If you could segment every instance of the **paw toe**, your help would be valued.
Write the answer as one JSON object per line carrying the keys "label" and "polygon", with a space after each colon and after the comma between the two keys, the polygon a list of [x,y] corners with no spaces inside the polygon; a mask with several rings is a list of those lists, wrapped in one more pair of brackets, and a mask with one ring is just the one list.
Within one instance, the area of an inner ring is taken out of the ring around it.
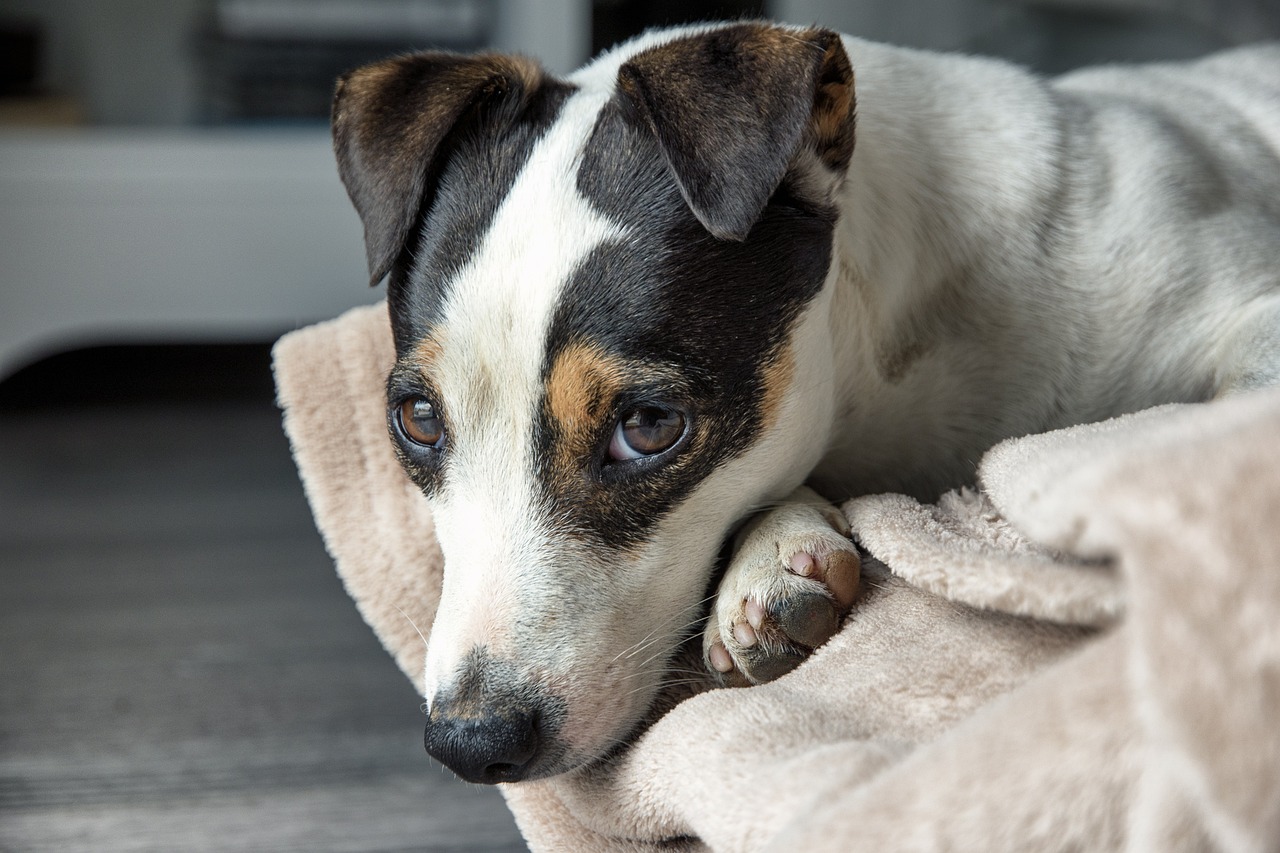
{"label": "paw toe", "polygon": [[753,647],[757,644],[758,640],[756,633],[752,625],[747,622],[737,622],[733,628],[733,636],[738,645],[744,648],[749,648]]}
{"label": "paw toe", "polygon": [[727,673],[733,670],[734,666],[733,660],[729,652],[723,644],[716,642],[711,645],[708,651],[708,661],[713,669],[721,673]]}
{"label": "paw toe", "polygon": [[837,547],[821,558],[804,550],[792,555],[787,564],[791,573],[806,578],[819,581],[826,585],[841,610],[846,611],[851,607],[858,590],[860,574],[860,559],[855,551]]}

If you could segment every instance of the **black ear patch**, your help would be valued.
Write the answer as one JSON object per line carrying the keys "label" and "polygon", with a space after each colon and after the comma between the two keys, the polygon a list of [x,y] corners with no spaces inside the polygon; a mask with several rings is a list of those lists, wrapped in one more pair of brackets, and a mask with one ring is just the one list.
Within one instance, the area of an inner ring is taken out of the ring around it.
{"label": "black ear patch", "polygon": [[340,176],[363,223],[372,285],[378,283],[390,270],[405,246],[430,192],[444,143],[451,132],[483,103],[498,100],[514,102],[518,110],[543,85],[544,73],[538,64],[522,57],[492,54],[466,56],[446,53],[419,53],[369,65],[343,76],[337,83],[332,112],[332,131]]}
{"label": "black ear patch", "polygon": [[838,33],[823,29],[792,30],[756,23],[742,23],[671,41],[637,54],[620,68],[617,83],[625,116],[654,133],[687,204],[709,232],[720,239],[744,240],[799,152],[808,145],[826,166],[842,176],[852,154],[854,138],[853,70]]}

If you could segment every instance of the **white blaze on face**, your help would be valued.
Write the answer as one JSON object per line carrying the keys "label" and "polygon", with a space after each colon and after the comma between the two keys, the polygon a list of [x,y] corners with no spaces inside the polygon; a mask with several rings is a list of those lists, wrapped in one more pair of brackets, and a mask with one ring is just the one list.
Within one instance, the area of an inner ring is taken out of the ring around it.
{"label": "white blaze on face", "polygon": [[536,506],[532,438],[543,389],[541,373],[548,327],[561,290],[574,269],[601,243],[622,238],[622,230],[592,208],[576,191],[576,177],[582,151],[608,92],[575,92],[530,155],[468,264],[451,283],[440,326],[440,353],[433,365],[433,377],[450,430],[448,474],[433,504],[447,571],[426,662],[426,696],[429,701],[447,683],[463,657],[478,644],[500,653],[527,594],[518,579],[556,555]]}

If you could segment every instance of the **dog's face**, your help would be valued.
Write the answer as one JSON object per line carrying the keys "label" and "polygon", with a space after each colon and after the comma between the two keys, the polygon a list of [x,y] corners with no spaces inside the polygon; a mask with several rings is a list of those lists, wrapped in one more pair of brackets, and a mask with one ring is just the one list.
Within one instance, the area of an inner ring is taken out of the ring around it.
{"label": "dog's face", "polygon": [[527,59],[423,54],[372,65],[343,79],[334,105],[335,140],[343,179],[364,221],[374,281],[387,274],[397,360],[388,382],[388,425],[404,468],[429,497],[447,567],[426,657],[427,748],[467,780],[493,782],[547,776],[598,758],[632,730],[652,700],[673,652],[698,619],[721,541],[752,507],[797,485],[816,461],[830,421],[830,368],[821,315],[835,213],[831,198],[852,149],[852,72],[837,35],[742,24],[656,36],[606,56],[566,81],[551,79]]}

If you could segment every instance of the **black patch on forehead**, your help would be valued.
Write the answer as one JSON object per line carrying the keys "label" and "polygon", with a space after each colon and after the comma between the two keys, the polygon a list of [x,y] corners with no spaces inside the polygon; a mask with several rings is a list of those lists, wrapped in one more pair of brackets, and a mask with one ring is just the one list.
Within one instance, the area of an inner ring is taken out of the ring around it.
{"label": "black patch on forehead", "polygon": [[[585,260],[566,284],[548,330],[544,378],[564,348],[585,341],[628,361],[670,364],[682,377],[679,403],[692,409],[698,440],[674,463],[635,479],[602,477],[603,454],[613,423],[603,424],[595,458],[581,460],[577,478],[549,468],[556,464],[557,425],[544,409],[535,438],[540,477],[557,517],[572,518],[572,528],[617,548],[641,542],[651,527],[719,465],[749,448],[759,437],[766,392],[766,371],[778,356],[799,313],[820,292],[829,266],[835,211],[793,198],[785,180],[744,242],[717,240],[700,224],[684,202],[652,135],[627,123],[615,102],[603,108],[587,147],[578,178],[578,190],[596,208],[631,231],[624,241],[602,245]],[[622,399],[618,416],[635,400]]]}
{"label": "black patch on forehead", "polygon": [[620,347],[621,353],[674,361],[718,374],[733,365],[758,367],[785,337],[792,320],[820,290],[828,268],[835,209],[795,198],[785,179],[745,242],[719,240],[710,235],[688,209],[651,134],[626,122],[615,100],[602,109],[584,154],[577,181],[579,191],[589,203],[630,232],[627,240],[601,247],[580,266],[566,286],[553,319],[549,351],[575,335]]}
{"label": "black patch on forehead", "polygon": [[393,269],[387,286],[397,354],[402,356],[438,322],[450,282],[467,263],[537,142],[553,123],[575,86],[548,78],[521,109],[518,103],[503,100],[487,105],[449,140],[434,192],[424,206],[424,214],[401,258],[409,260]]}

